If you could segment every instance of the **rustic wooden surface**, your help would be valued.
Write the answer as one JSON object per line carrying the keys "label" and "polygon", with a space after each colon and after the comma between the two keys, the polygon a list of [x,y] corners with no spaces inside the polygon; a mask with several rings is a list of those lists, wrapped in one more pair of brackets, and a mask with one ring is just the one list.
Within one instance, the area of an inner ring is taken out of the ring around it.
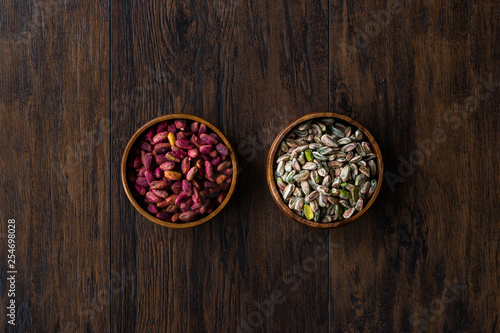
{"label": "rustic wooden surface", "polygon": [[[0,146],[1,164],[0,257],[0,327],[7,332],[414,332],[494,332],[499,330],[500,296],[499,167],[500,5],[493,1],[306,1],[230,0],[200,1],[119,0],[112,1],[0,1],[0,122],[4,138]],[[373,133],[381,148],[388,177],[374,206],[358,221],[330,231],[308,228],[286,218],[276,207],[266,186],[265,157],[275,135],[289,122],[309,112],[327,110],[343,113],[359,121]],[[143,124],[156,116],[176,112],[190,113],[207,119],[223,130],[238,152],[241,175],[234,199],[216,219],[196,228],[181,231],[164,228],[145,220],[129,203],[119,181],[120,157],[130,136]],[[7,252],[5,235],[10,217],[17,220],[17,327],[8,326],[4,313],[7,303]]]}
{"label": "rustic wooden surface", "polygon": [[[365,331],[492,332],[499,331],[500,296],[499,243],[499,160],[500,46],[495,42],[500,36],[500,6],[498,2],[434,1],[411,2],[395,1],[387,6],[366,1],[348,3],[331,1],[330,77],[332,105],[346,105],[346,114],[366,125],[377,139],[383,152],[386,171],[404,177],[392,188],[386,183],[371,211],[363,220],[331,233],[331,241],[342,245],[330,254],[330,283],[331,327],[333,331]],[[382,10],[389,10],[388,24],[382,26],[375,17],[380,16]],[[400,166],[404,161],[412,161],[416,166],[405,169]],[[496,87],[486,87],[484,82],[497,82]],[[348,44],[350,57],[340,47]],[[359,35],[357,52],[351,50]],[[435,147],[431,154],[431,139]],[[447,287],[448,282],[457,287]]]}
{"label": "rustic wooden surface", "polygon": [[110,131],[108,118],[110,107],[109,55],[110,49],[108,5],[104,2],[70,3],[63,1],[1,1],[0,8],[0,120],[2,128],[0,194],[2,205],[0,212],[0,233],[5,236],[8,219],[16,219],[16,268],[18,272],[16,282],[17,326],[7,325],[6,309],[7,305],[7,238],[2,236],[0,267],[1,314],[0,321],[2,330],[8,332],[109,331],[111,304],[109,300],[111,216],[110,211]]}

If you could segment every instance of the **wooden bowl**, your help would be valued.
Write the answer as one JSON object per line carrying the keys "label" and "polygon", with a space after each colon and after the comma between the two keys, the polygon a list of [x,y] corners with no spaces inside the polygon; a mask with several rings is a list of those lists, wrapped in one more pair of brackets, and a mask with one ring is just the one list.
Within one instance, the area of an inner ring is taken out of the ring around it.
{"label": "wooden bowl", "polygon": [[[382,185],[383,177],[383,166],[382,155],[379,147],[374,138],[368,130],[358,122],[349,117],[335,113],[311,113],[296,120],[290,124],[280,132],[274,141],[269,151],[266,169],[267,171],[267,182],[271,193],[274,200],[281,210],[289,217],[300,223],[317,228],[333,228],[347,224],[361,217],[371,206],[377,197]],[[276,167],[275,156],[277,152],[280,148],[280,144],[289,132],[298,125],[306,121],[315,118],[336,118],[362,131],[370,144],[373,152],[378,157],[376,158],[378,177],[376,190],[368,202],[362,210],[351,217],[340,221],[327,223],[310,221],[301,217],[291,210],[283,200],[277,187],[274,177],[274,171]]]}
{"label": "wooden bowl", "polygon": [[[217,127],[202,118],[187,114],[171,114],[159,117],[150,121],[137,130],[128,143],[123,154],[121,166],[121,176],[122,184],[128,198],[137,211],[149,220],[162,226],[173,228],[187,228],[200,225],[212,219],[222,211],[233,195],[236,186],[237,178],[237,162],[236,155],[233,148],[227,139]],[[127,177],[127,162],[130,151],[138,138],[146,131],[155,124],[168,120],[174,120],[176,119],[182,119],[200,122],[204,124],[214,132],[218,134],[225,144],[229,151],[233,167],[233,173],[230,187],[224,201],[210,214],[198,220],[190,222],[167,222],[157,218],[143,208],[136,200],[131,191]]]}

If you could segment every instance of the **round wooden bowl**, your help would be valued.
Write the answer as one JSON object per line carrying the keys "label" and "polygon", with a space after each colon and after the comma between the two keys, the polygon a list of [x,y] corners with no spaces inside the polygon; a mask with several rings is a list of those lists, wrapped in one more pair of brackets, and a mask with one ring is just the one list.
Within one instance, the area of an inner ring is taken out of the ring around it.
{"label": "round wooden bowl", "polygon": [[[171,114],[159,117],[150,121],[137,130],[128,143],[123,154],[121,166],[121,176],[122,184],[128,198],[137,211],[149,220],[162,226],[173,228],[186,228],[198,226],[212,219],[222,211],[233,195],[236,185],[238,172],[237,171],[237,162],[236,155],[233,148],[227,139],[219,129],[215,126],[202,118],[187,114]],[[211,214],[206,216],[201,219],[191,222],[167,222],[157,218],[144,209],[136,200],[131,191],[127,177],[127,162],[130,151],[138,138],[153,125],[168,120],[174,120],[176,119],[182,119],[196,121],[204,124],[214,132],[218,134],[225,144],[229,151],[233,167],[233,172],[231,184],[225,199]]]}
{"label": "round wooden bowl", "polygon": [[[368,130],[358,122],[349,117],[335,113],[326,113],[312,113],[304,116],[296,120],[290,124],[280,132],[274,141],[269,151],[266,169],[267,171],[267,182],[271,193],[274,200],[281,210],[289,217],[300,223],[317,228],[333,228],[347,224],[361,217],[371,206],[377,197],[382,185],[383,177],[383,163],[381,151],[377,143],[374,138]],[[376,160],[378,172],[377,186],[375,192],[362,210],[350,218],[340,221],[327,223],[310,221],[301,217],[291,210],[281,197],[274,178],[274,171],[276,167],[275,160],[275,155],[280,148],[280,144],[289,132],[298,125],[306,121],[315,118],[336,118],[362,131],[370,144],[373,152],[377,156]]]}

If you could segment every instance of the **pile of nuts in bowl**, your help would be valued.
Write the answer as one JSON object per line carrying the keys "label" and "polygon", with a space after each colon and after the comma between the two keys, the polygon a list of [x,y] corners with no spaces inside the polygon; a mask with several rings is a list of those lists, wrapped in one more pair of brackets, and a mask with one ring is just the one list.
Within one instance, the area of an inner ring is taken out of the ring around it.
{"label": "pile of nuts in bowl", "polygon": [[275,180],[281,196],[290,209],[300,216],[314,222],[332,222],[350,218],[362,210],[377,188],[377,156],[372,152],[369,142],[365,140],[365,136],[359,129],[353,128],[333,118],[310,119],[290,131],[282,142],[276,156],[274,171]]}
{"label": "pile of nuts in bowl", "polygon": [[131,150],[127,166],[127,180],[138,203],[156,218],[169,222],[192,222],[212,213],[225,199],[232,181],[233,167],[229,150],[217,133],[213,132],[204,124],[199,122],[181,119],[164,121],[148,129],[136,142]]}

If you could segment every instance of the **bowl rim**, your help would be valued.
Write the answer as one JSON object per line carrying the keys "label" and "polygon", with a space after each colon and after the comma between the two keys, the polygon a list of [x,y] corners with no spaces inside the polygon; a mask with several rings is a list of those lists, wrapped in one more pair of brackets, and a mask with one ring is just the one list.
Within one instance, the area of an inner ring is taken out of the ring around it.
{"label": "bowl rim", "polygon": [[[362,124],[348,116],[332,112],[313,112],[300,117],[293,121],[280,131],[273,142],[269,151],[266,167],[267,181],[269,189],[274,200],[284,214],[298,222],[311,227],[320,228],[333,228],[345,225],[350,223],[362,216],[372,205],[375,201],[380,191],[383,180],[384,167],[382,154],[377,142],[373,136]],[[374,152],[377,156],[376,162],[378,171],[377,186],[374,193],[368,202],[360,212],[349,218],[341,221],[325,223],[310,221],[301,217],[295,213],[285,204],[280,195],[274,178],[274,166],[275,162],[274,158],[283,139],[294,127],[303,122],[314,118],[336,118],[348,123],[360,129],[367,138]]]}
{"label": "bowl rim", "polygon": [[[214,125],[208,121],[200,117],[188,114],[180,113],[174,113],[161,116],[153,119],[140,127],[132,136],[128,142],[122,155],[121,168],[121,177],[122,185],[129,200],[137,211],[149,220],[159,225],[166,227],[179,229],[180,228],[188,228],[197,226],[209,221],[218,215],[225,207],[233,196],[237,182],[238,172],[238,164],[236,155],[232,146],[224,134]],[[220,136],[230,153],[233,168],[233,172],[231,184],[225,199],[212,213],[198,220],[190,222],[183,222],[179,223],[167,222],[157,218],[143,208],[134,197],[128,183],[127,176],[127,161],[130,151],[137,140],[147,129],[158,123],[176,119],[182,119],[196,121],[204,124],[214,132]]]}

